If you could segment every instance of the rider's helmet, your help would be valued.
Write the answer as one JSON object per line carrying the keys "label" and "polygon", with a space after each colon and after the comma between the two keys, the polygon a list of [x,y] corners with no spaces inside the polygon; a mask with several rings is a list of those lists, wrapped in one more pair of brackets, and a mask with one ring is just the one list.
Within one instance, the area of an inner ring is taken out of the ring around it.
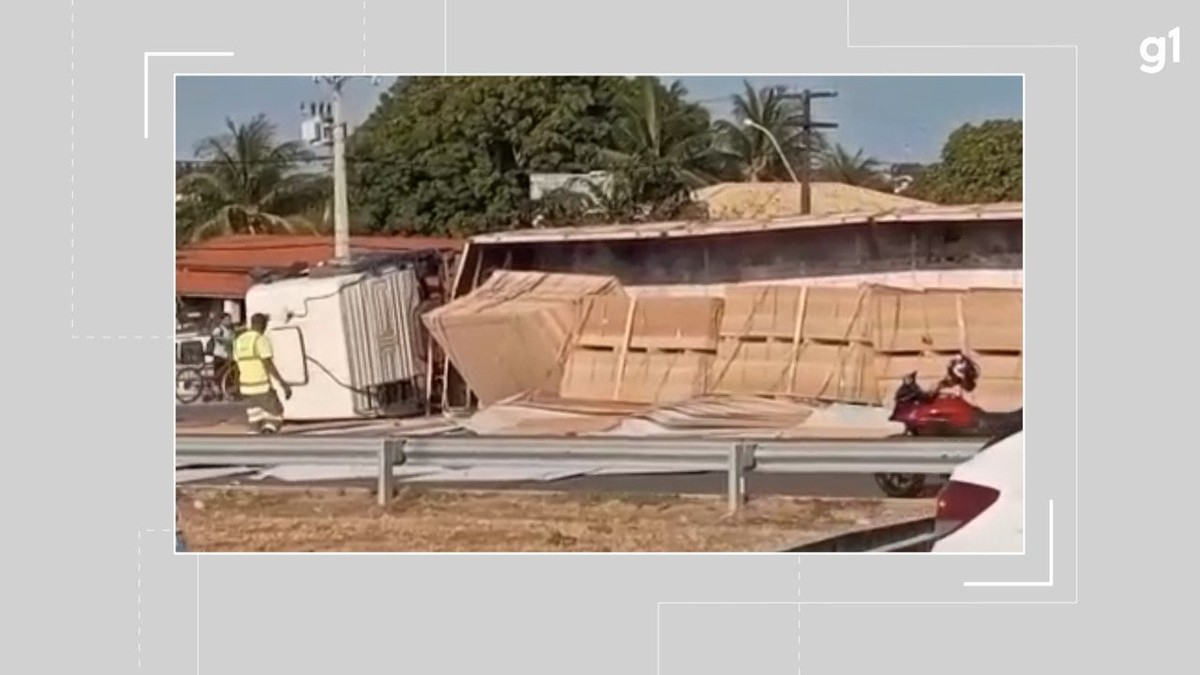
{"label": "rider's helmet", "polygon": [[964,353],[959,353],[951,359],[948,365],[946,375],[946,382],[953,385],[960,386],[964,391],[969,392],[975,389],[980,372],[977,364]]}

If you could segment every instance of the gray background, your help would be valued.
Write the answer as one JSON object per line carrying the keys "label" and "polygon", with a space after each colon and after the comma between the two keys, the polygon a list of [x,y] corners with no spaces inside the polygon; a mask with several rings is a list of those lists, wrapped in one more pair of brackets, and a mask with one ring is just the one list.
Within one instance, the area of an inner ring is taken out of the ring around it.
{"label": "gray background", "polygon": [[[1123,671],[1161,663],[1191,624],[1157,608],[1196,597],[1187,526],[1195,512],[1195,449],[1182,426],[1194,417],[1194,365],[1184,348],[1172,362],[1111,357],[1169,349],[1163,330],[1186,340],[1194,258],[1193,161],[1195,99],[1183,81],[1191,56],[1153,76],[1138,71],[1140,40],[1180,25],[1185,43],[1194,29],[1184,2],[1093,3],[854,0],[848,17],[846,1],[690,3],[449,0],[310,2],[295,0],[128,1],[58,0],[26,4],[4,24],[9,86],[6,102],[9,227],[5,261],[7,382],[4,507],[3,672],[323,673],[375,666],[431,672],[613,673],[792,673],[1053,671],[1091,659]],[[172,72],[440,72],[654,72],[659,73],[1026,72],[1028,508],[1026,555],[1001,557],[691,556],[173,556],[171,549],[173,474],[170,378],[172,319]],[[150,140],[142,140],[143,52],[234,50],[233,59],[154,58],[150,75]],[[1048,580],[1048,500],[1055,500],[1053,586],[963,589],[963,580]],[[907,48],[916,45],[1043,45],[1075,48]],[[1076,246],[1076,67],[1078,62],[1078,256]],[[1076,515],[1078,481],[1085,484],[1083,518]],[[1088,419],[1076,427],[1079,398],[1087,401]],[[1078,521],[1086,564],[1076,566]],[[766,603],[691,605],[659,602]]]}

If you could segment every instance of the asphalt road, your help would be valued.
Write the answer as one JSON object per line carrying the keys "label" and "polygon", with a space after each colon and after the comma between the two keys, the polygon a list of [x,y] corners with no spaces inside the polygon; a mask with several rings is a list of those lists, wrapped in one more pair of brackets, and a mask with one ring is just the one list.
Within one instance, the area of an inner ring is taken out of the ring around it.
{"label": "asphalt road", "polygon": [[182,423],[186,425],[193,425],[216,424],[226,420],[239,418],[244,409],[241,403],[196,403],[187,405],[176,404],[176,424]]}

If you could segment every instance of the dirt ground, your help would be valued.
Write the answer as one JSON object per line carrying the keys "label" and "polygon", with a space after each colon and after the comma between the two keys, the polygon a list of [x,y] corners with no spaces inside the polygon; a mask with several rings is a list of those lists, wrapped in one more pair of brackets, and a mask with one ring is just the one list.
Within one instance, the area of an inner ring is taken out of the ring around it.
{"label": "dirt ground", "polygon": [[833,499],[767,496],[752,500],[739,516],[729,517],[723,497],[662,495],[445,490],[433,488],[404,488],[387,508],[378,507],[368,490],[306,489],[186,488],[180,503],[182,530],[192,551],[283,552],[438,551],[442,552],[777,551],[846,531],[933,515],[933,500]]}

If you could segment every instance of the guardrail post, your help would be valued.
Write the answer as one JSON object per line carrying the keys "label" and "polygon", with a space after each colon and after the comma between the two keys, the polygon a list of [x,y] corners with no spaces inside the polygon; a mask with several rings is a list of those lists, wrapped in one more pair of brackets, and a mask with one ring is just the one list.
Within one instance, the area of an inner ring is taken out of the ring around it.
{"label": "guardrail post", "polygon": [[742,466],[742,495],[743,503],[748,502],[750,498],[747,486],[749,472],[756,468],[756,463],[757,443],[743,443]]}
{"label": "guardrail post", "polygon": [[377,503],[382,507],[387,505],[393,494],[394,488],[394,465],[397,452],[393,441],[385,440],[380,447],[379,456],[379,469]]}
{"label": "guardrail post", "polygon": [[737,513],[745,503],[746,497],[745,471],[750,450],[750,446],[743,443],[737,443],[730,450],[727,474],[727,486],[728,510],[730,514]]}

